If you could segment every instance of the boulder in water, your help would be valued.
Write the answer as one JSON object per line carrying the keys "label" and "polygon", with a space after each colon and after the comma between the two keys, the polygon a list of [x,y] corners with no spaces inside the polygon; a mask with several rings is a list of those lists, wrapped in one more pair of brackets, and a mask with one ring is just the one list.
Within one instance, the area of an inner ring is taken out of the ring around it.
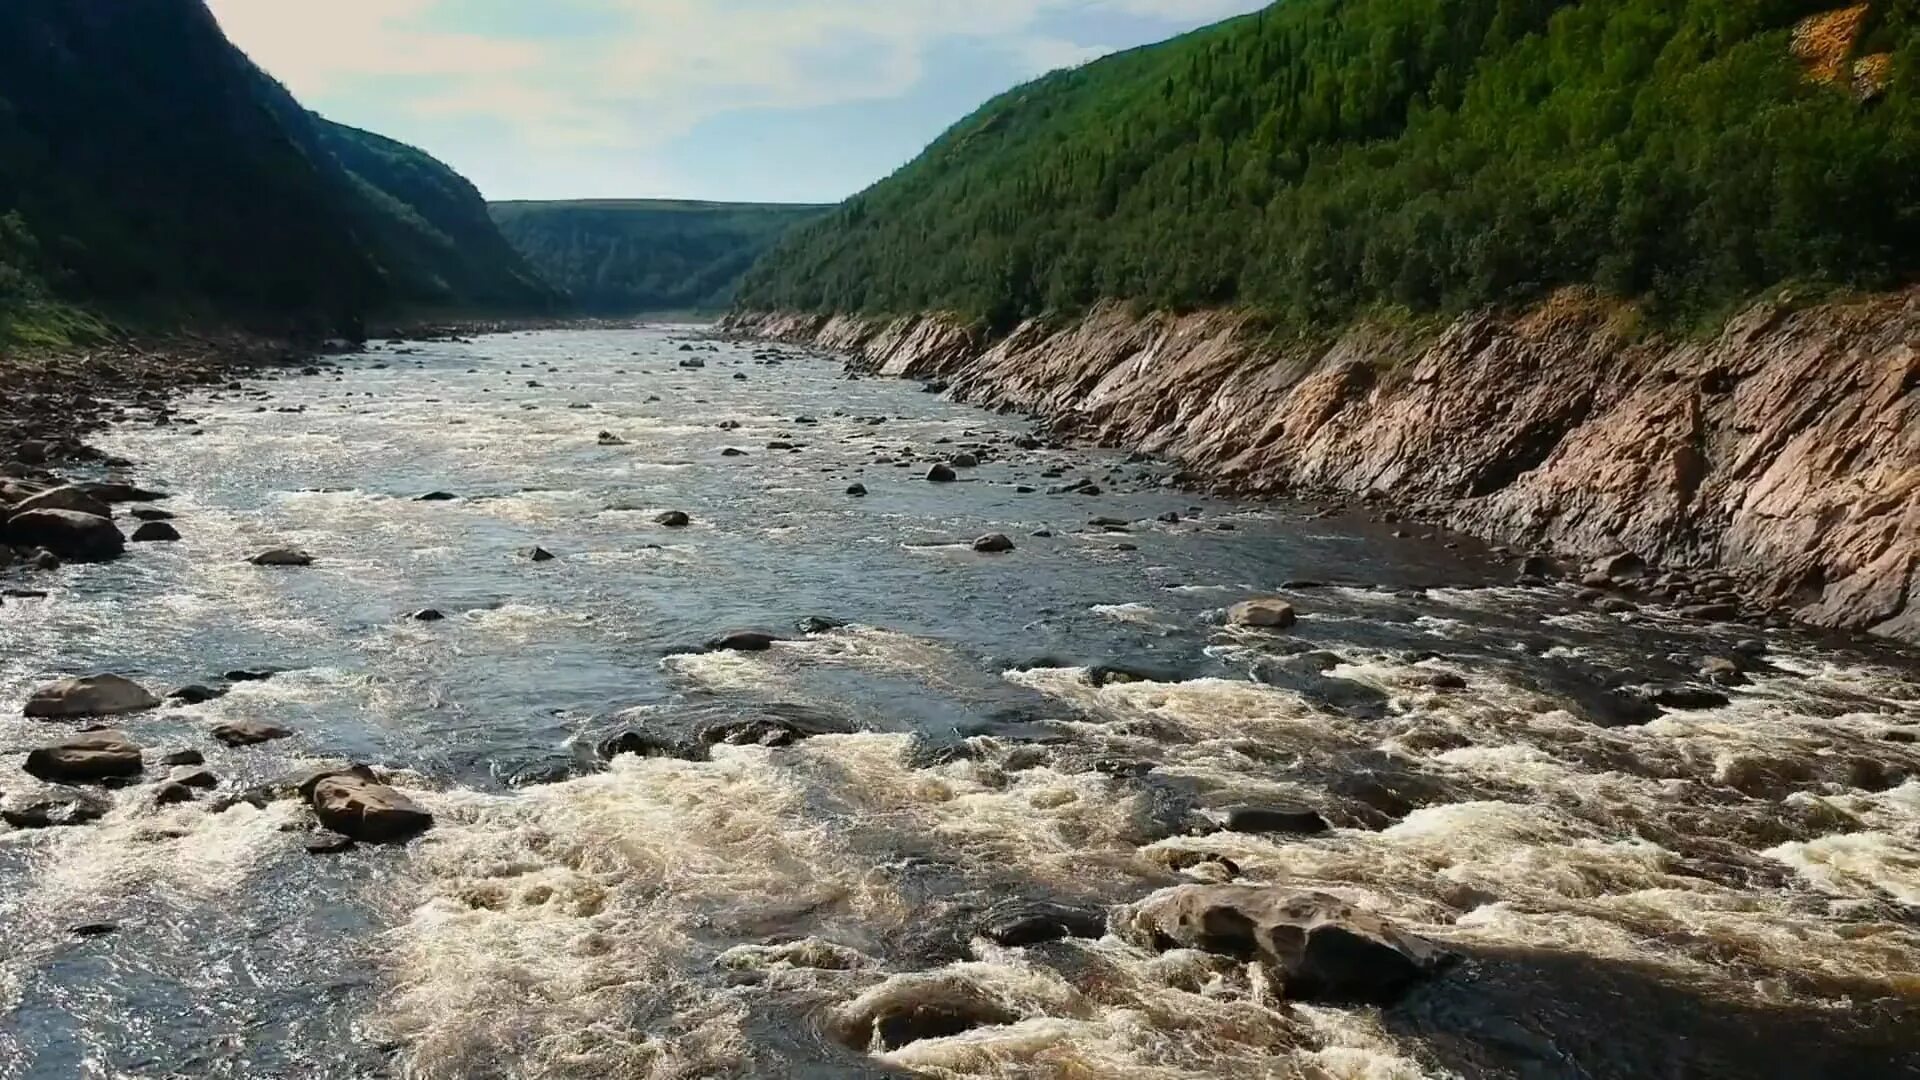
{"label": "boulder in water", "polygon": [[521,554],[530,561],[537,562],[552,561],[555,557],[552,553],[538,546],[522,549]]}
{"label": "boulder in water", "polygon": [[1270,628],[1275,629],[1293,626],[1297,620],[1296,611],[1290,603],[1276,598],[1259,598],[1236,604],[1228,611],[1228,620],[1233,625],[1252,628]]}
{"label": "boulder in water", "polygon": [[140,488],[129,483],[118,481],[89,481],[74,485],[98,500],[111,504],[127,502],[149,502],[164,499],[168,497],[165,493]]}
{"label": "boulder in water", "polygon": [[972,549],[977,552],[986,553],[1002,553],[1014,551],[1015,547],[1012,541],[1005,534],[993,533],[979,537],[972,542]]}
{"label": "boulder in water", "polygon": [[445,491],[432,491],[413,498],[415,502],[437,502],[454,501],[459,497],[455,494]]}
{"label": "boulder in water", "polygon": [[140,543],[159,542],[173,542],[181,540],[181,535],[174,526],[164,521],[147,521],[138,526],[130,538],[130,542]]}
{"label": "boulder in water", "polygon": [[229,747],[250,746],[289,737],[293,734],[290,730],[266,722],[249,720],[235,720],[215,724],[210,733],[216,740]]}
{"label": "boulder in water", "polygon": [[680,528],[690,525],[691,520],[689,515],[683,511],[675,510],[669,510],[659,514],[653,519],[657,524],[670,528]]}
{"label": "boulder in water", "polygon": [[141,748],[120,731],[101,730],[83,733],[58,743],[29,751],[24,767],[28,774],[45,781],[59,783],[92,782],[138,775],[143,769]]}
{"label": "boulder in water", "polygon": [[34,494],[18,502],[13,508],[13,513],[23,513],[35,510],[64,510],[111,519],[113,512],[110,505],[88,493],[84,488],[76,485],[63,485]]}
{"label": "boulder in water", "polygon": [[1098,938],[1106,932],[1106,914],[1099,909],[1075,907],[1047,901],[1020,899],[998,903],[983,915],[979,925],[981,935],[1003,946],[1022,947],[1065,938]]}
{"label": "boulder in water", "polygon": [[1280,833],[1300,835],[1311,835],[1328,831],[1329,825],[1319,813],[1311,808],[1293,806],[1269,805],[1233,807],[1225,812],[1222,824],[1226,831],[1246,833]]}
{"label": "boulder in water", "polygon": [[435,622],[444,620],[445,616],[441,611],[431,608],[424,608],[414,612],[408,617],[414,621],[427,622]]}
{"label": "boulder in water", "polygon": [[0,805],[0,820],[17,829],[28,829],[82,825],[103,818],[112,806],[107,800],[88,793],[74,792],[6,801]]}
{"label": "boulder in water", "polygon": [[1328,895],[1269,885],[1181,885],[1155,893],[1131,908],[1120,921],[1124,933],[1157,948],[1191,948],[1244,960],[1260,960],[1283,997],[1295,1000],[1340,1003],[1390,1004],[1417,982],[1433,974],[1453,958],[1437,945],[1399,929],[1386,919]]}
{"label": "boulder in water", "polygon": [[861,483],[856,482],[851,484],[845,489],[845,493],[850,496],[861,497],[868,494],[867,488]]}
{"label": "boulder in water", "polygon": [[957,476],[953,469],[946,464],[936,463],[930,468],[925,477],[928,482],[935,483],[948,483],[956,480]]}
{"label": "boulder in water", "polygon": [[954,468],[973,468],[979,466],[979,460],[976,455],[969,453],[959,453],[949,458],[948,464]]}
{"label": "boulder in water", "polygon": [[302,793],[326,828],[357,841],[377,843],[403,842],[434,824],[432,815],[399,791],[378,782],[363,765],[349,769],[323,773],[307,778],[301,785]]}
{"label": "boulder in water", "polygon": [[880,1047],[890,1051],[920,1040],[957,1035],[981,1026],[995,1026],[1015,1023],[1021,1018],[981,987],[955,973],[939,971],[894,976],[832,1012],[832,1029],[842,1042],[860,1051]]}
{"label": "boulder in water", "polygon": [[303,550],[283,547],[265,550],[251,557],[248,561],[255,566],[285,567],[301,567],[310,566],[314,561],[313,556]]}
{"label": "boulder in water", "polygon": [[117,675],[101,674],[90,676],[67,678],[35,690],[24,707],[24,715],[31,718],[56,719],[116,715],[147,710],[160,706],[161,701],[140,685]]}
{"label": "boulder in water", "polygon": [[15,513],[5,522],[4,535],[15,546],[36,546],[63,560],[74,562],[108,562],[124,552],[126,537],[108,517],[69,510],[41,509]]}
{"label": "boulder in water", "polygon": [[710,652],[728,651],[747,652],[768,651],[776,641],[781,640],[778,636],[766,631],[750,629],[730,630],[708,640],[704,645],[704,650]]}

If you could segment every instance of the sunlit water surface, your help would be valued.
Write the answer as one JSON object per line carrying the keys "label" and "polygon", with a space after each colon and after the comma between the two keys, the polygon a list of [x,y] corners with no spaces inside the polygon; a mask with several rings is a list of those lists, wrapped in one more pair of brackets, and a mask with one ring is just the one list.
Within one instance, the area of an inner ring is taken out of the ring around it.
{"label": "sunlit water surface", "polygon": [[[25,580],[51,594],[0,605],[0,793],[35,796],[19,755],[63,728],[18,718],[30,689],[59,674],[114,670],[161,689],[252,667],[281,672],[208,704],[139,714],[120,726],[151,749],[201,748],[224,786],[192,804],[155,807],[150,784],[112,792],[113,811],[91,826],[0,832],[0,1076],[1003,1076],[1122,1077],[1775,1077],[1916,1075],[1920,1021],[1920,778],[1920,688],[1912,658],[1853,644],[1774,634],[1768,664],[1724,706],[1613,729],[1588,722],[1605,685],[1678,681],[1752,631],[1590,613],[1565,589],[1523,589],[1483,554],[1283,505],[1228,504],[1160,485],[1167,468],[1102,451],[1013,448],[1026,426],[788,350],[706,344],[660,329],[517,334],[368,351],[331,373],[187,398],[188,425],[131,421],[100,440],[172,497],[184,543],[138,546],[121,562]],[[1118,906],[1190,877],[1195,851],[1228,856],[1245,879],[1328,891],[1376,909],[1462,953],[1464,962],[1388,1010],[1281,1005],[1193,954],[1153,955],[1113,937],[1007,950],[972,936],[980,910],[1010,896]],[[222,796],[339,758],[391,767],[438,824],[414,844],[315,857],[297,801],[216,808]],[[861,995],[939,996],[958,986],[1020,1019],[887,1050],[842,1044],[833,1017]],[[838,731],[778,749],[719,746],[709,762],[596,754],[606,736],[767,715],[808,717]],[[1319,837],[1196,834],[1193,824],[1228,806],[1304,801],[1338,826]],[[1222,608],[1291,581],[1302,622],[1283,636],[1225,629]],[[790,636],[764,654],[678,652],[736,625]],[[295,738],[226,750],[206,730],[234,717],[274,720]],[[989,459],[950,485],[922,480],[930,461],[975,446]],[[258,569],[245,556],[284,543],[316,555],[309,569]],[[1014,538],[1014,553],[977,555],[963,543],[991,530]],[[1046,493],[1083,475],[1108,489],[1096,496]],[[794,620],[816,614],[848,626],[802,635]],[[667,508],[692,515],[684,530],[653,522]]]}

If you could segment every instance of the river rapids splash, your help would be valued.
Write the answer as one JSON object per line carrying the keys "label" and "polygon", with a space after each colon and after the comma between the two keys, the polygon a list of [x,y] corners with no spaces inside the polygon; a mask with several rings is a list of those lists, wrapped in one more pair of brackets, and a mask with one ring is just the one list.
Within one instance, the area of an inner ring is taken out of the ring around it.
{"label": "river rapids splash", "polygon": [[[1601,615],[1558,586],[1524,587],[1482,550],[1287,506],[1202,499],[1164,484],[1165,465],[1032,441],[1019,421],[970,411],[893,380],[846,380],[828,358],[653,329],[531,333],[372,349],[320,377],[261,381],[185,399],[186,425],[126,421],[99,441],[165,490],[184,540],[35,579],[49,595],[0,605],[0,806],[49,793],[19,769],[20,754],[65,729],[20,716],[32,689],[60,675],[110,670],[160,690],[259,670],[218,700],[134,715],[117,725],[150,750],[201,749],[220,786],[188,803],[156,805],[151,783],[104,792],[105,816],[84,826],[0,830],[0,1076],[809,1077],[1888,1077],[1920,1074],[1920,670],[1910,655],[1801,634],[1689,623],[1655,609]],[[1457,960],[1388,1005],[1285,1000],[1255,963],[1126,932],[1133,904],[1182,884],[1233,882],[1330,895],[1445,950]],[[233,797],[316,764],[368,761],[436,818],[412,844],[309,854],[310,816],[299,800]],[[1745,674],[1718,699],[1627,724],[1608,706],[1622,685],[1691,685],[1704,659],[1732,655]],[[1026,899],[1103,914],[1105,932],[1012,946],[981,933],[988,913]],[[1312,808],[1325,829],[1257,833],[1221,828],[1245,806]],[[1268,632],[1226,625],[1230,604],[1277,593],[1299,609],[1298,625]],[[232,720],[272,721],[293,738],[229,749],[207,731]],[[764,651],[697,651],[702,640],[743,625],[782,637]],[[245,556],[281,544],[314,553],[305,569],[251,567]],[[685,753],[703,729],[779,732]],[[956,483],[927,483],[931,463],[959,458]],[[971,550],[986,532],[1013,538],[1011,553]]]}

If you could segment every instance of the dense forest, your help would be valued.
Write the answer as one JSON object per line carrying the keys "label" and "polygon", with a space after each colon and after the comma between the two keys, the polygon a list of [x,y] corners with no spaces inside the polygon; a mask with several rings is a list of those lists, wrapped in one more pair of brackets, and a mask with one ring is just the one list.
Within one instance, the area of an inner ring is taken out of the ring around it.
{"label": "dense forest", "polygon": [[1564,284],[1594,284],[1672,318],[1698,318],[1778,285],[1883,287],[1914,278],[1920,255],[1920,0],[1887,0],[1845,11],[1796,38],[1798,20],[1835,8],[1831,0],[1285,0],[1261,12],[1047,77],[998,97],[940,137],[918,160],[777,245],[741,286],[742,306],[881,312],[951,309],[1003,326],[1024,315],[1077,310],[1106,297],[1172,308],[1236,304],[1314,326],[1382,307],[1438,312],[1527,299]]}
{"label": "dense forest", "polygon": [[552,202],[501,202],[490,208],[502,232],[546,280],[569,293],[581,310],[613,316],[653,311],[718,311],[729,306],[741,276],[768,247],[797,223],[824,212],[825,206],[723,203],[659,200],[599,200]]}
{"label": "dense forest", "polygon": [[409,148],[330,125],[313,116],[228,42],[201,0],[8,0],[0,5],[0,339],[57,342],[100,328],[99,317],[141,327],[221,320],[280,330],[333,332],[371,315],[423,307],[546,310],[558,301],[489,227],[478,193],[436,162]]}

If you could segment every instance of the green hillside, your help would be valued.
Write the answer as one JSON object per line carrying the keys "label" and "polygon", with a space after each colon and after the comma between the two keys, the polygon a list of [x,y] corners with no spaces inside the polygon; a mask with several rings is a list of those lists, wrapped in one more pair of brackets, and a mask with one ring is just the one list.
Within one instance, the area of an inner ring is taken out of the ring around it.
{"label": "green hillside", "polygon": [[569,293],[580,309],[601,315],[670,310],[721,310],[730,304],[738,281],[752,263],[787,230],[827,209],[818,206],[655,200],[603,200],[550,202],[502,202],[491,205],[493,217],[510,242],[527,257],[546,280]]}
{"label": "green hillside", "polygon": [[[284,331],[330,332],[423,302],[439,307],[545,307],[551,292],[525,279],[515,288],[509,251],[474,234],[472,223],[485,221],[478,196],[416,152],[381,151],[407,165],[385,168],[312,115],[229,44],[201,0],[147,0],[113,4],[54,0],[9,0],[0,6],[0,339],[57,341],[101,316],[139,327],[218,321]],[[409,172],[435,178],[425,186],[406,179]],[[335,151],[353,160],[352,174]]]}
{"label": "green hillside", "polygon": [[[742,307],[891,312],[952,308],[996,323],[1119,297],[1171,308],[1239,304],[1318,324],[1383,304],[1434,312],[1529,298],[1562,284],[1591,283],[1677,316],[1702,314],[1788,281],[1877,288],[1912,279],[1920,265],[1920,2],[1881,0],[1856,39],[1840,42],[1838,81],[1822,85],[1793,54],[1795,21],[1835,5],[1801,0],[1285,0],[1262,12],[1044,78],[999,97],[948,131],[914,162],[777,246],[741,286]],[[1890,73],[1886,84],[1857,95],[1846,76],[1856,58],[1885,53],[1868,62]]]}

